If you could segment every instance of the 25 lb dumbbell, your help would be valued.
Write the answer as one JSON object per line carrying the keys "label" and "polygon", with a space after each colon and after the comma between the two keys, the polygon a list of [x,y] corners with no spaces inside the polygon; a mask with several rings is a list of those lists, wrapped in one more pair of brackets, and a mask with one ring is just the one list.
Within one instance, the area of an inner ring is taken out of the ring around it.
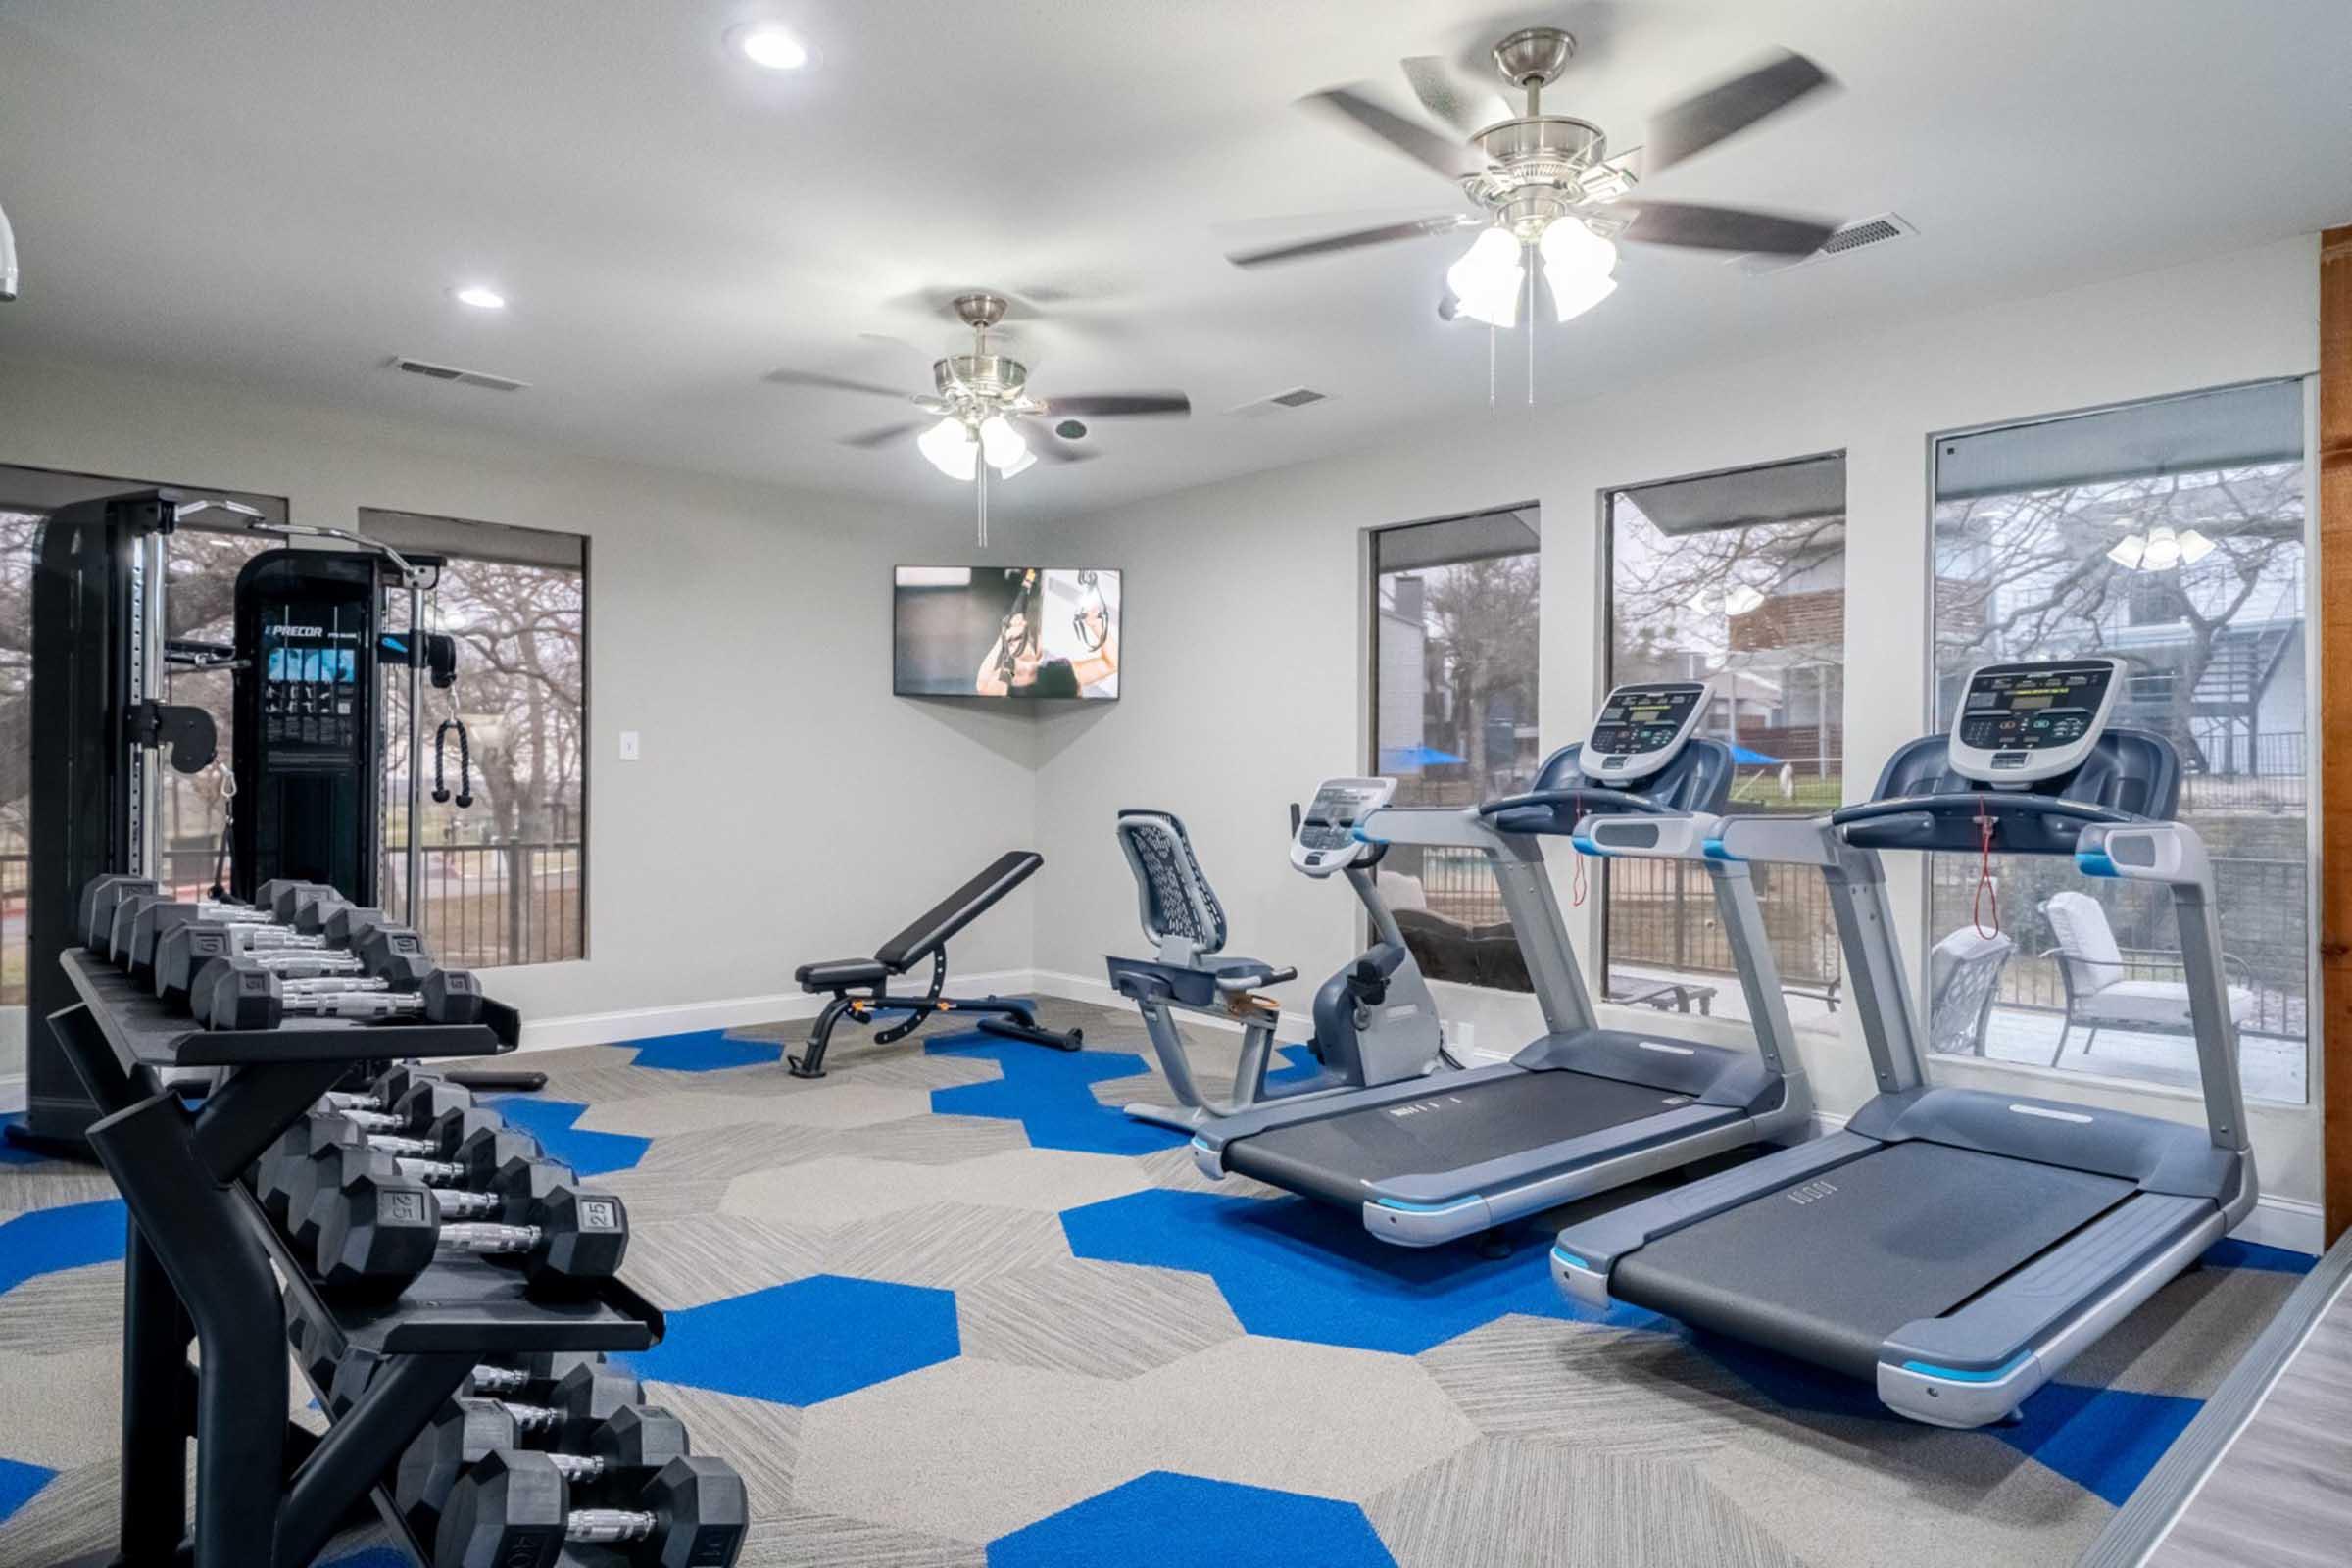
{"label": "25 lb dumbbell", "polygon": [[435,1535],[434,1568],[556,1568],[567,1560],[566,1544],[602,1544],[615,1547],[622,1561],[651,1568],[729,1568],[738,1560],[748,1529],[748,1497],[739,1475],[723,1461],[707,1455],[671,1458],[640,1491],[636,1509],[573,1508],[564,1468],[554,1455],[503,1448],[476,1465],[453,1490]]}
{"label": "25 lb dumbbell", "polygon": [[478,1133],[462,1148],[465,1161],[445,1161],[394,1155],[373,1144],[326,1148],[282,1177],[286,1236],[300,1250],[315,1250],[341,1194],[362,1174],[415,1183],[430,1191],[437,1217],[444,1222],[495,1221],[504,1224],[524,1224],[534,1212],[534,1203],[555,1191],[575,1185],[578,1177],[566,1166],[538,1157],[538,1145],[529,1135],[503,1131]]}
{"label": "25 lb dumbbell", "polygon": [[659,1454],[649,1468],[657,1469],[669,1458],[688,1451],[683,1430],[672,1417],[647,1422],[628,1412],[642,1412],[643,1388],[634,1377],[606,1366],[574,1368],[549,1389],[546,1404],[535,1405],[482,1393],[453,1396],[408,1446],[397,1464],[393,1488],[396,1507],[413,1529],[429,1540],[432,1524],[460,1478],[499,1448],[557,1446],[595,1449],[600,1443],[615,1453]]}
{"label": "25 lb dumbbell", "polygon": [[629,1222],[619,1198],[563,1184],[531,1202],[521,1222],[443,1224],[432,1188],[397,1177],[363,1169],[329,1199],[324,1194],[314,1205],[321,1220],[316,1250],[316,1270],[322,1290],[349,1298],[380,1300],[398,1296],[439,1256],[461,1252],[517,1261],[533,1289],[544,1294],[576,1294],[616,1273],[626,1253]]}
{"label": "25 lb dumbbell", "polygon": [[270,1218],[282,1227],[288,1223],[288,1190],[296,1172],[320,1152],[334,1147],[367,1145],[399,1159],[454,1162],[492,1174],[511,1157],[537,1157],[540,1146],[529,1134],[509,1128],[494,1111],[467,1103],[447,1106],[421,1129],[402,1129],[398,1114],[382,1117],[320,1106],[287,1128],[255,1164],[253,1190]]}
{"label": "25 lb dumbbell", "polygon": [[311,994],[287,987],[276,974],[264,970],[223,969],[202,997],[193,1000],[192,1010],[212,1030],[261,1030],[274,1028],[287,1018],[333,1018],[373,1021],[394,1020],[438,1024],[470,1024],[480,1020],[484,998],[477,980],[469,971],[444,968],[433,970],[414,992],[335,992]]}

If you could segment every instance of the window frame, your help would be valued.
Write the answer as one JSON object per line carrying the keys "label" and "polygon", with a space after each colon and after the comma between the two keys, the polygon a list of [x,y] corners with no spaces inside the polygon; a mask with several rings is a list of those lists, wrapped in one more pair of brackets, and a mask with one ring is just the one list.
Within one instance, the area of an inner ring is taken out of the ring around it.
{"label": "window frame", "polygon": [[[594,740],[594,536],[588,533],[466,517],[412,508],[362,504],[355,510],[355,530],[374,538],[369,523],[376,519],[452,530],[461,540],[467,531],[480,530],[482,538],[521,534],[548,535],[576,542],[578,549],[580,642],[579,699],[580,754],[579,802],[575,834],[578,846],[578,940],[575,954],[536,960],[520,956],[505,967],[542,967],[590,961],[594,956],[594,903],[591,889],[592,861],[590,835],[597,750]],[[440,543],[399,545],[442,558],[547,570],[572,570],[560,564],[490,554],[472,555],[461,547]],[[390,811],[386,811],[384,853],[395,865],[402,848],[389,837]],[[458,669],[460,691],[465,687],[466,651],[461,637]],[[423,723],[417,732],[423,745],[433,726]],[[421,767],[421,757],[408,760],[412,772]],[[432,855],[432,844],[419,840],[424,856]]]}
{"label": "window frame", "polygon": [[[1920,733],[1935,733],[1938,701],[1936,543],[1939,446],[1949,440],[2162,405],[2250,388],[2296,383],[2302,392],[2301,457],[2305,507],[2303,538],[2307,570],[2321,564],[2318,373],[2248,378],[1930,430],[1923,442],[1923,544],[1919,590],[1922,621]],[[2321,751],[2323,655],[2316,605],[2307,592],[2304,616],[2305,832],[2307,858],[2315,870],[2305,885],[2305,1100],[2301,1102],[2248,1097],[2250,1112],[2319,1117],[2324,1100],[2325,1011],[2320,948],[2325,876],[2318,874],[2324,837]],[[2008,1059],[1944,1056],[1931,1060],[1931,1071],[1959,1069],[1994,1081],[2021,1081],[2027,1092],[2072,1093],[2078,1099],[2084,1088],[2202,1104],[2202,1089],[2151,1079]],[[1916,879],[1912,931],[1916,942],[1907,976],[1921,1009],[1929,1005],[1928,971],[1934,937],[1934,880],[1923,865]]]}
{"label": "window frame", "polygon": [[1536,536],[1532,554],[1538,563],[1537,688],[1535,701],[1539,759],[1545,754],[1542,734],[1542,685],[1544,629],[1541,607],[1544,599],[1543,576],[1545,567],[1541,502],[1534,500],[1490,505],[1391,523],[1368,525],[1360,530],[1358,605],[1362,619],[1358,653],[1364,673],[1362,706],[1359,715],[1358,755],[1364,761],[1366,777],[1383,776],[1379,763],[1380,741],[1379,722],[1382,688],[1380,674],[1380,538],[1389,533],[1505,514],[1521,514]]}
{"label": "window frame", "polygon": [[[1834,459],[1850,466],[1850,448],[1838,446],[1763,461],[1688,471],[1669,476],[1603,486],[1595,492],[1595,553],[1600,613],[1595,618],[1594,669],[1598,677],[1590,699],[1595,705],[1616,685],[1616,589],[1614,571],[1617,552],[1615,507],[1618,497],[1648,488],[1716,478]],[[1601,858],[1585,921],[1598,984],[1594,999],[1605,1004],[1610,972],[1608,897],[1612,864]],[[1850,615],[1850,584],[1841,589],[1840,668],[1842,672]],[[1841,575],[1850,544],[1850,470],[1844,480],[1847,508],[1840,514],[1849,539],[1839,547]],[[1836,1033],[1843,1027],[1834,1019],[1829,1025],[1792,1024],[1794,1035]],[[1846,686],[1841,674],[1838,706],[1840,752],[1844,753]],[[1712,532],[1773,524],[1752,520],[1694,532]],[[1784,996],[1808,994],[1792,990],[1785,976],[1781,988]],[[1724,1021],[1747,1028],[1750,1020],[1728,1018]],[[1852,759],[1841,754],[1841,778]],[[1849,994],[1839,1004],[1849,1008],[1853,1004]]]}

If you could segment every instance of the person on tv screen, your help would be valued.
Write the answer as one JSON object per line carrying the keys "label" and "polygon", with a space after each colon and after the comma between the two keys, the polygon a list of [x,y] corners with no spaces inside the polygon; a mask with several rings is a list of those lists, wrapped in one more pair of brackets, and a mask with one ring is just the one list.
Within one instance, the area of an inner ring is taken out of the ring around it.
{"label": "person on tv screen", "polygon": [[1045,649],[1041,574],[1035,567],[1021,571],[1012,602],[1002,618],[999,635],[982,661],[973,682],[976,694],[989,697],[1074,698],[1116,677],[1117,642],[1114,620],[1097,596],[1079,635],[1087,650],[1075,658]]}

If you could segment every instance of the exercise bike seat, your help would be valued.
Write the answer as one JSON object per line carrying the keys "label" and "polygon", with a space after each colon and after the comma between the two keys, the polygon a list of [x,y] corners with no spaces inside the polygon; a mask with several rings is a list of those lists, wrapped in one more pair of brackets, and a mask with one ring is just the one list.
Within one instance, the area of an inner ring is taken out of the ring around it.
{"label": "exercise bike seat", "polygon": [[1235,991],[1282,983],[1297,977],[1297,970],[1248,958],[1209,957],[1195,965],[1170,964],[1152,959],[1107,957],[1109,984],[1122,995],[1138,1001],[1163,1000],[1198,1008],[1217,1006]]}
{"label": "exercise bike seat", "polygon": [[896,971],[880,960],[866,957],[854,957],[801,964],[795,971],[795,979],[807,992],[822,992],[882,982]]}

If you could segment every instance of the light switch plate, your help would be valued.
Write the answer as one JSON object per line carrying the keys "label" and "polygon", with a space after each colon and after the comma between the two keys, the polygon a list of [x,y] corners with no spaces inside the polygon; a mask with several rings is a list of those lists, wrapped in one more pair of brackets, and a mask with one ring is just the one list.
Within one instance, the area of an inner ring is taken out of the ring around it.
{"label": "light switch plate", "polygon": [[618,755],[620,760],[638,760],[640,756],[639,739],[639,731],[621,731],[618,740]]}

